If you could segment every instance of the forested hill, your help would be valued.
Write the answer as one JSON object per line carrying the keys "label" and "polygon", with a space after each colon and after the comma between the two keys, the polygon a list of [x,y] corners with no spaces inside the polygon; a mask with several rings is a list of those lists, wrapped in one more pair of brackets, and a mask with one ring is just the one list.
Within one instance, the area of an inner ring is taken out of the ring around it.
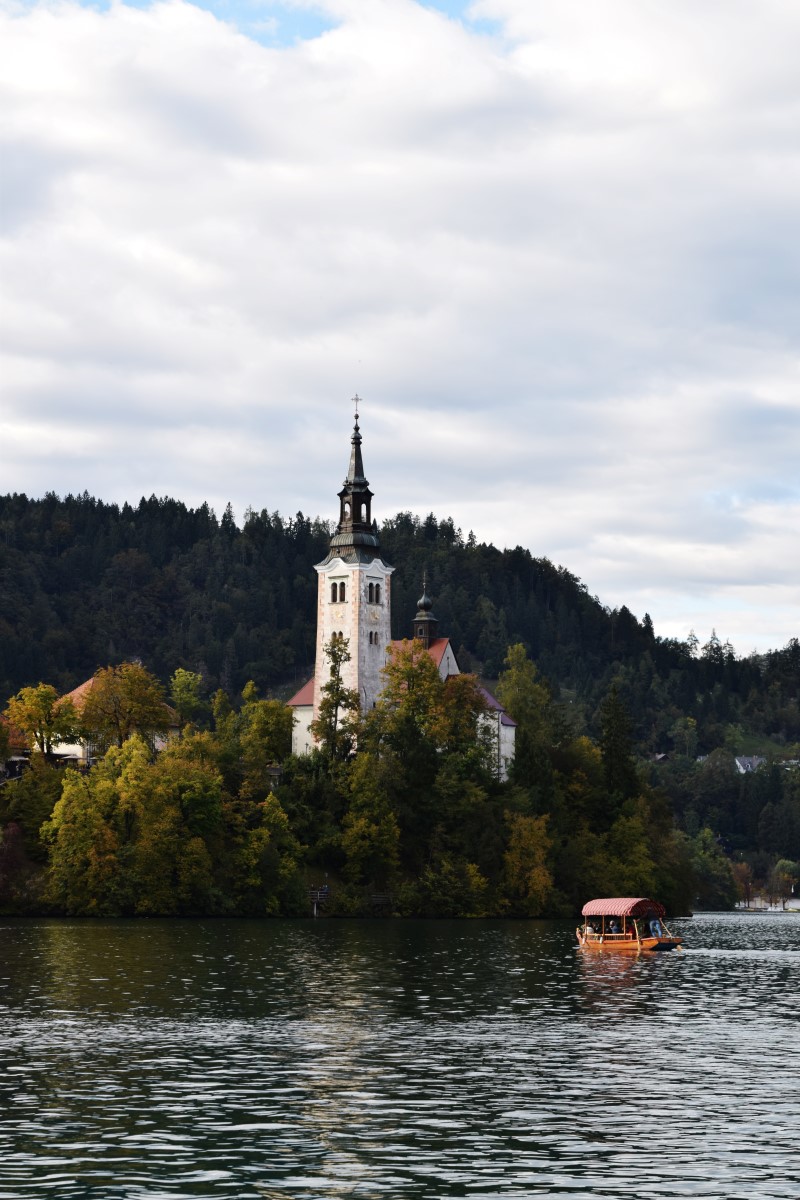
{"label": "forested hill", "polygon": [[[201,673],[212,690],[220,686],[235,695],[250,678],[264,691],[283,694],[307,678],[313,668],[316,576],[312,566],[326,555],[330,526],[320,519],[249,511],[240,530],[230,509],[219,519],[207,505],[194,510],[172,499],[143,499],[137,507],[109,505],[86,496],[33,500],[21,495],[0,497],[0,699],[43,680],[67,691],[104,665],[136,657],[165,681],[179,665]],[[576,724],[594,732],[598,705],[614,680],[634,719],[640,751],[709,751],[739,737],[780,746],[800,741],[800,644],[794,639],[785,649],[741,659],[713,637],[702,647],[656,636],[650,618],[604,607],[575,576],[524,549],[502,550],[463,537],[452,521],[400,513],[381,528],[382,553],[396,568],[393,583],[394,636],[408,634],[425,571],[441,633],[451,637],[462,666],[491,679],[499,673],[509,643],[523,642],[542,673],[570,705]]]}

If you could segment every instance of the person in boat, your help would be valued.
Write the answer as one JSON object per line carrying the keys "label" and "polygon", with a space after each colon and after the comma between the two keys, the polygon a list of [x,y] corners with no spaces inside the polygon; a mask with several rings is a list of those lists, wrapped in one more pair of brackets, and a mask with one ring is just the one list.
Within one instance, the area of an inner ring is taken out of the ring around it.
{"label": "person in boat", "polygon": [[616,918],[612,918],[609,925],[609,932],[613,934],[620,934],[620,927],[619,922]]}
{"label": "person in boat", "polygon": [[650,920],[650,935],[659,939],[662,935],[662,930],[660,922],[656,917]]}

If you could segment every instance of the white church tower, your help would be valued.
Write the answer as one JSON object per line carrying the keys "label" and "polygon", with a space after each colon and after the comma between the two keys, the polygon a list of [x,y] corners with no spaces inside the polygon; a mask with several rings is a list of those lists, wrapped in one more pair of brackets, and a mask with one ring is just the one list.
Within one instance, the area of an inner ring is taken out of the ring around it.
{"label": "white church tower", "polygon": [[357,692],[363,713],[373,708],[383,687],[382,673],[391,639],[391,576],[394,569],[381,558],[377,525],[371,514],[372,493],[364,473],[361,448],[362,440],[356,411],[349,466],[339,498],[339,521],[326,558],[315,567],[318,578],[316,657],[314,678],[289,702],[295,713],[293,753],[307,753],[314,745],[309,728],[311,721],[317,717],[323,688],[330,678],[330,663],[324,648],[334,637],[347,640],[350,659],[342,668],[342,683]]}

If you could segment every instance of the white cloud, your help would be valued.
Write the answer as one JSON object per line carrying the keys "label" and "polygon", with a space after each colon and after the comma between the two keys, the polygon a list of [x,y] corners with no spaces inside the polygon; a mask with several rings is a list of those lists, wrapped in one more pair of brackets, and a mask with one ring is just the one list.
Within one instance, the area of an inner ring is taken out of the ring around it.
{"label": "white cloud", "polygon": [[607,603],[650,612],[660,633],[706,635],[715,622],[740,647],[781,644],[798,631],[798,253],[800,88],[794,59],[800,12],[785,0],[753,5],[682,0],[477,0],[469,14],[495,22],[495,37],[408,0],[331,0],[318,6],[333,28],[292,45],[265,47],[191,4],[175,0],[139,10],[117,3],[104,13],[70,3],[41,4],[0,16],[0,82],[4,175],[0,230],[1,488],[36,493],[87,489],[107,499],[134,499],[149,489],[187,499],[330,515],[347,457],[351,394],[364,394],[365,459],[380,513],[434,510],[488,541],[523,544],[566,565]]}

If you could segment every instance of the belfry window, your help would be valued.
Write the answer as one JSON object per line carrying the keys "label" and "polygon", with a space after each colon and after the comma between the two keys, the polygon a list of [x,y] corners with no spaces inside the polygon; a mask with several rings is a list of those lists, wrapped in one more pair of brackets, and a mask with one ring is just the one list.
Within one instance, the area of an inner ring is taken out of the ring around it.
{"label": "belfry window", "polygon": [[331,583],[331,602],[336,604],[338,597],[338,585],[335,583]]}
{"label": "belfry window", "polygon": [[374,600],[374,584],[370,582],[368,585],[368,602],[373,604]]}
{"label": "belfry window", "polygon": [[341,582],[339,585],[339,602],[344,602],[346,593],[345,583]]}
{"label": "belfry window", "polygon": [[381,598],[380,594],[381,590],[381,584],[375,584],[374,589],[374,602],[379,605]]}

